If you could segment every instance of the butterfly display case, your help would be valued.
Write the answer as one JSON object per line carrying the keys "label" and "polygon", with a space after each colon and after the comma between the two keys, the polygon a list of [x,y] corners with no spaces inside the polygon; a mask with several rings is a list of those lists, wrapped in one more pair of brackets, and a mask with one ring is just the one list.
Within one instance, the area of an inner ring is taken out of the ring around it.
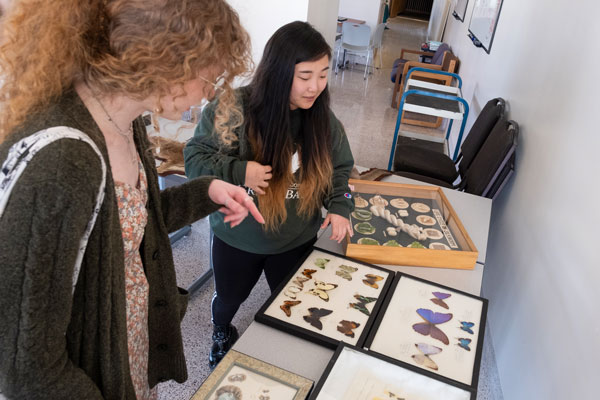
{"label": "butterfly display case", "polygon": [[475,400],[476,392],[469,387],[415,368],[413,366],[384,358],[377,354],[341,342],[325,371],[309,398],[311,400],[329,400],[333,399],[356,400],[407,400],[411,399],[430,400]]}
{"label": "butterfly display case", "polygon": [[236,399],[279,400],[305,400],[313,385],[313,382],[305,378],[234,350],[230,350],[191,398],[191,400]]}
{"label": "butterfly display case", "polygon": [[440,187],[356,180],[351,179],[349,183],[354,187],[355,210],[351,214],[350,219],[353,230],[353,237],[347,236],[345,255],[370,263],[381,264],[466,269],[473,269],[477,260],[478,252],[455,211]]}
{"label": "butterfly display case", "polygon": [[477,388],[488,302],[486,299],[398,272],[380,313],[372,329],[364,347],[385,357],[403,362],[415,367],[473,388]]}
{"label": "butterfly display case", "polygon": [[393,281],[394,273],[383,268],[361,262],[314,247],[303,258],[295,269],[273,293],[255,316],[255,320],[294,335],[333,349],[342,341],[359,346],[363,344],[388,291]]}

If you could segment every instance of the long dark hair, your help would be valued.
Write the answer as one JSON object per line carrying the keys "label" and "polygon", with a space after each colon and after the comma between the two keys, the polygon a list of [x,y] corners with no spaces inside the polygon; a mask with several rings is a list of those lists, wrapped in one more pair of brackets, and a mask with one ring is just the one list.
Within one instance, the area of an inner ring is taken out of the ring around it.
{"label": "long dark hair", "polygon": [[[326,56],[331,60],[331,49],[321,34],[306,22],[296,21],[283,26],[276,31],[266,45],[263,56],[250,86],[249,103],[245,110],[245,118],[248,128],[250,142],[257,162],[272,166],[272,178],[264,196],[259,196],[259,207],[265,218],[267,229],[275,230],[287,217],[285,206],[285,192],[294,179],[290,167],[294,146],[290,132],[290,96],[296,64],[307,61],[316,61]],[[300,215],[309,216],[320,210],[323,196],[330,190],[332,173],[329,93],[327,85],[309,109],[301,110],[302,126],[299,139],[301,167],[300,171],[299,204],[298,211]]]}

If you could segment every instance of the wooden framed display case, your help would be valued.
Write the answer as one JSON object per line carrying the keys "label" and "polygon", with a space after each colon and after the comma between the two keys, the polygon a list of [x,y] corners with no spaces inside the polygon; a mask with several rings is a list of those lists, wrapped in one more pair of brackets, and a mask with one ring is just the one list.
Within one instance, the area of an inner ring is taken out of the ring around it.
{"label": "wooden framed display case", "polygon": [[270,399],[287,400],[305,400],[313,385],[312,381],[300,376],[234,350],[230,350],[191,398],[191,400],[236,399],[258,399],[266,400]]}
{"label": "wooden framed display case", "polygon": [[341,342],[326,369],[309,398],[311,400],[329,400],[333,399],[356,400],[372,399],[377,400],[389,399],[454,400],[474,400],[477,394],[473,389],[442,377],[433,375],[426,371],[416,369],[411,365],[385,358],[377,354]]}
{"label": "wooden framed display case", "polygon": [[394,359],[470,387],[476,391],[477,387],[482,353],[488,303],[487,299],[472,295],[452,288],[398,272],[390,289],[381,310],[365,343],[364,347],[387,358]]}
{"label": "wooden framed display case", "polygon": [[382,264],[464,269],[473,269],[477,260],[478,252],[455,211],[440,187],[356,180],[352,179],[348,182],[354,187],[355,209],[350,218],[354,233],[353,237],[347,236],[345,255],[369,263]]}
{"label": "wooden framed display case", "polygon": [[359,346],[363,344],[394,278],[393,272],[380,267],[364,263],[314,247],[303,258],[292,272],[272,294],[255,316],[255,320],[302,338],[333,349],[342,341]]}

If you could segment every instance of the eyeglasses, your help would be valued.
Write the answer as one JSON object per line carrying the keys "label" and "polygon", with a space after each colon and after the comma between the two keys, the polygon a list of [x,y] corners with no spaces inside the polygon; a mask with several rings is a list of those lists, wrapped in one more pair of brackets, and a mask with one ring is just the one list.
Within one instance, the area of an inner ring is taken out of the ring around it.
{"label": "eyeglasses", "polygon": [[214,87],[215,93],[216,94],[217,94],[223,91],[223,86],[225,82],[225,75],[221,75],[216,78],[214,82],[212,82],[202,76],[199,76],[200,79]]}

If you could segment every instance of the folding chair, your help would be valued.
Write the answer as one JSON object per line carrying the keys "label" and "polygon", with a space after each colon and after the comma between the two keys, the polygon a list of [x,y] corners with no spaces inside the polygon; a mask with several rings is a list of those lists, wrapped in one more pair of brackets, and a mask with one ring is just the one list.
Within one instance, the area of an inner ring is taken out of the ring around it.
{"label": "folding chair", "polygon": [[497,122],[458,184],[453,185],[443,180],[424,175],[408,172],[394,172],[394,174],[437,185],[450,188],[493,199],[498,195],[514,171],[515,154],[519,130],[518,124],[514,121],[502,117]]}
{"label": "folding chair", "polygon": [[397,143],[392,171],[404,172],[427,176],[445,182],[450,185],[460,177],[462,179],[470,165],[497,122],[505,113],[505,101],[501,98],[496,98],[487,102],[472,126],[462,145],[456,162],[446,155],[434,150],[410,144],[411,141],[404,140],[404,144]]}

